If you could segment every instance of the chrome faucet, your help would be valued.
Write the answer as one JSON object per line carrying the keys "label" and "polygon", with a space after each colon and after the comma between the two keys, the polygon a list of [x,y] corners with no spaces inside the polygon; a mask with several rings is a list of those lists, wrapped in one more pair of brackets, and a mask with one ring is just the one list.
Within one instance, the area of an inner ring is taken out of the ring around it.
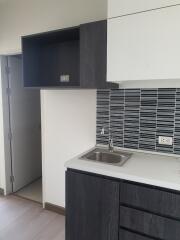
{"label": "chrome faucet", "polygon": [[109,142],[108,147],[109,145],[109,151],[112,152],[114,151],[113,140],[113,138],[109,138]]}

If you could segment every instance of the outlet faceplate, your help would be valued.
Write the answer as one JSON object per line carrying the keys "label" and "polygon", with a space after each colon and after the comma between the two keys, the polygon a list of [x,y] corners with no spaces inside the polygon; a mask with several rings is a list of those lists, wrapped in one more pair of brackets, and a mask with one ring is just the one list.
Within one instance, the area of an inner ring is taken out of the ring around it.
{"label": "outlet faceplate", "polygon": [[70,76],[68,75],[60,75],[60,82],[64,83],[68,83],[70,80]]}
{"label": "outlet faceplate", "polygon": [[159,136],[159,144],[164,145],[171,145],[169,146],[173,145],[173,138],[171,137]]}

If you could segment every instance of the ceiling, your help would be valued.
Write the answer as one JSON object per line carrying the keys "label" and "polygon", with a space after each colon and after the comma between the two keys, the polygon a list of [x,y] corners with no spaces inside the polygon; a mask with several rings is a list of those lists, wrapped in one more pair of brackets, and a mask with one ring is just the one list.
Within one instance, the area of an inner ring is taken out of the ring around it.
{"label": "ceiling", "polygon": [[8,2],[10,0],[0,0],[0,3]]}

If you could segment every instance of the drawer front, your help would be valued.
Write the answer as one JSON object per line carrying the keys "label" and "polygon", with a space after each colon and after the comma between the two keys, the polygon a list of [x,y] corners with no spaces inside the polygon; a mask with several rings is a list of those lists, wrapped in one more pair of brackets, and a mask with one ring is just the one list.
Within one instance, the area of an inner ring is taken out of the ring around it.
{"label": "drawer front", "polygon": [[120,226],[130,230],[136,231],[136,232],[144,234],[148,236],[165,240],[179,240],[180,238],[180,221],[173,220],[145,212],[121,206],[120,209]]}
{"label": "drawer front", "polygon": [[153,240],[153,238],[145,237],[138,234],[133,233],[122,229],[120,229],[119,236],[119,240]]}
{"label": "drawer front", "polygon": [[180,219],[180,195],[173,193],[163,191],[146,187],[136,185],[127,183],[122,183],[120,192],[121,190],[120,199],[121,203],[126,204],[130,206],[139,208],[150,211],[154,213]]}

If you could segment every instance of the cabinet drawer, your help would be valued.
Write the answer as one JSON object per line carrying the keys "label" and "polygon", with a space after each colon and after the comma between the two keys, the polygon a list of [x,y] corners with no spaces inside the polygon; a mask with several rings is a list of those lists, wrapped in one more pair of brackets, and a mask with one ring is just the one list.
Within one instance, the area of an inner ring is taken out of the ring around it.
{"label": "cabinet drawer", "polygon": [[159,214],[175,218],[179,218],[180,220],[180,195],[174,193],[166,192],[162,190],[154,189],[146,187],[136,185],[127,183],[123,183],[121,186],[121,190],[120,199],[121,203],[126,204],[130,206],[139,208],[153,212]]}
{"label": "cabinet drawer", "polygon": [[119,236],[119,240],[153,240],[153,238],[145,237],[138,234],[133,233],[122,229],[120,229]]}
{"label": "cabinet drawer", "polygon": [[165,240],[179,240],[180,232],[180,222],[152,214],[145,212],[121,206],[120,209],[120,226],[146,235],[148,236]]}

